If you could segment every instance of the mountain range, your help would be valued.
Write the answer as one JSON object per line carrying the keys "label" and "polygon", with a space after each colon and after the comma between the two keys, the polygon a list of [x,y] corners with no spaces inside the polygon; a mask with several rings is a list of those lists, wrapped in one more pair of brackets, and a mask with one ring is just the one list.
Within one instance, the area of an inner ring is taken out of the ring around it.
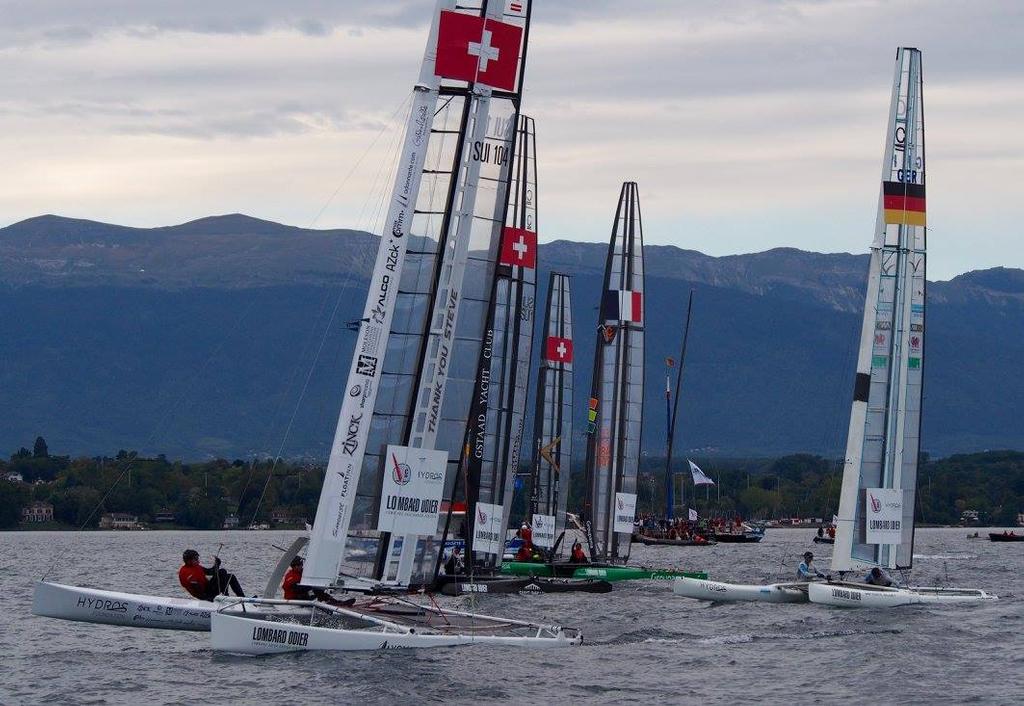
{"label": "mountain range", "polygon": [[[0,228],[0,402],[5,420],[0,426],[0,448],[14,450],[43,434],[54,451],[77,454],[109,453],[123,448],[186,458],[264,454],[324,457],[329,449],[355,336],[345,323],[360,317],[378,238],[359,231],[301,229],[236,214],[206,218],[175,226],[144,229],[45,215]],[[821,254],[785,248],[720,258],[671,246],[647,246],[647,364],[644,449],[650,455],[663,453],[665,439],[664,358],[678,355],[687,293],[695,290],[694,317],[686,366],[677,447],[699,455],[765,455],[804,451],[840,456],[844,449],[868,259],[867,255]],[[929,284],[923,448],[934,455],[1024,446],[1018,411],[1024,407],[1024,383],[1017,371],[1024,356],[1024,270],[996,267]],[[602,244],[556,241],[539,247],[540,302],[550,269],[572,274],[576,327],[576,405],[582,430],[596,335],[596,311],[606,250]]]}

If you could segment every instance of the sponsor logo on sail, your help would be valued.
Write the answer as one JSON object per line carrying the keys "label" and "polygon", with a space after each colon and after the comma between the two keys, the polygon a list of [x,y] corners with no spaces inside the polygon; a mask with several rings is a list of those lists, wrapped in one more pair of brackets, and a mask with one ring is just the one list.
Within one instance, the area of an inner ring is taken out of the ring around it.
{"label": "sponsor logo on sail", "polygon": [[350,397],[358,397],[362,393],[362,389],[360,385],[356,384],[351,387],[348,393]]}
{"label": "sponsor logo on sail", "polygon": [[359,446],[358,436],[361,425],[363,414],[359,414],[350,416],[346,433],[346,438],[342,445],[343,452],[350,456],[354,456]]}
{"label": "sponsor logo on sail", "polygon": [[402,486],[407,485],[410,481],[412,476],[410,467],[407,464],[401,463],[392,467],[392,477],[395,483]]}
{"label": "sponsor logo on sail", "polygon": [[373,356],[364,355],[360,354],[357,359],[357,366],[356,373],[368,377],[375,377],[377,372],[378,359]]}

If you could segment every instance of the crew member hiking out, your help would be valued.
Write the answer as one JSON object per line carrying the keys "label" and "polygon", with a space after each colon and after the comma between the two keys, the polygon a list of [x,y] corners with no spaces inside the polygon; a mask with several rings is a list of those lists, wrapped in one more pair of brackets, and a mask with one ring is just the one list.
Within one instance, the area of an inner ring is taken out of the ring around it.
{"label": "crew member hiking out", "polygon": [[228,595],[229,587],[239,598],[245,595],[236,577],[222,568],[219,557],[214,557],[214,567],[204,567],[200,564],[198,551],[189,548],[183,554],[183,565],[179,570],[179,581],[188,593],[199,600],[213,601],[216,595]]}
{"label": "crew member hiking out", "polygon": [[804,561],[799,564],[797,572],[797,580],[802,581],[813,581],[820,578],[825,578],[825,575],[814,566],[813,561],[813,553],[808,551],[804,553],[803,557]]}
{"label": "crew member hiking out", "polygon": [[870,585],[888,587],[892,586],[893,583],[890,577],[878,567],[874,567],[864,578],[864,582]]}

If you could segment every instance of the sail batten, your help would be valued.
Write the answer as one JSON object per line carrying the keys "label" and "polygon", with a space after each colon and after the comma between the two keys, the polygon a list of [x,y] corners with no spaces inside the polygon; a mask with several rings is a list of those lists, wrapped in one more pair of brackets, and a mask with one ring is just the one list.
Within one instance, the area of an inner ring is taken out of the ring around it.
{"label": "sail batten", "polygon": [[875,235],[872,244],[860,348],[855,383],[832,569],[841,573],[870,567],[909,568],[912,563],[916,478],[919,459],[925,325],[926,250],[924,130],[921,55],[917,49],[900,48],[897,58],[880,189]]}

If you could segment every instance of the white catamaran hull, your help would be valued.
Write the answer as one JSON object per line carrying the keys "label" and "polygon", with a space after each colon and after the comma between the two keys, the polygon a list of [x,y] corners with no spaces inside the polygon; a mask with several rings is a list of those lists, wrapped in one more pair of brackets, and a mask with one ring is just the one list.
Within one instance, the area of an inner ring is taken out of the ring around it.
{"label": "white catamaran hull", "polygon": [[696,599],[714,601],[746,601],[780,603],[808,602],[807,582],[795,582],[760,585],[735,584],[681,577],[673,581],[673,592],[677,595]]}
{"label": "white catamaran hull", "polygon": [[32,613],[39,616],[75,621],[134,627],[202,631],[209,631],[214,603],[192,599],[154,596],[71,586],[41,581],[34,591]]}
{"label": "white catamaran hull", "polygon": [[[578,631],[552,626],[532,626],[532,635],[499,635],[436,629],[427,626],[411,627],[354,610],[320,607],[324,610],[333,610],[341,621],[348,619],[364,623],[354,628],[309,626],[309,613],[294,619],[271,619],[275,606],[268,606],[271,615],[246,614],[243,601],[213,613],[211,624],[211,642],[214,650],[247,655],[273,654],[312,650],[349,651],[449,647],[465,645],[506,645],[531,648],[566,647],[581,644],[582,636]],[[504,627],[527,626],[517,621],[506,621],[480,616]],[[245,603],[267,603],[258,600]]]}
{"label": "white catamaran hull", "polygon": [[988,593],[980,589],[953,589],[930,587],[912,587],[906,588],[870,586],[863,584],[839,583],[815,583],[808,586],[808,596],[811,602],[819,604],[850,608],[887,608],[920,604],[939,604],[973,602],[998,599],[996,595]]}

